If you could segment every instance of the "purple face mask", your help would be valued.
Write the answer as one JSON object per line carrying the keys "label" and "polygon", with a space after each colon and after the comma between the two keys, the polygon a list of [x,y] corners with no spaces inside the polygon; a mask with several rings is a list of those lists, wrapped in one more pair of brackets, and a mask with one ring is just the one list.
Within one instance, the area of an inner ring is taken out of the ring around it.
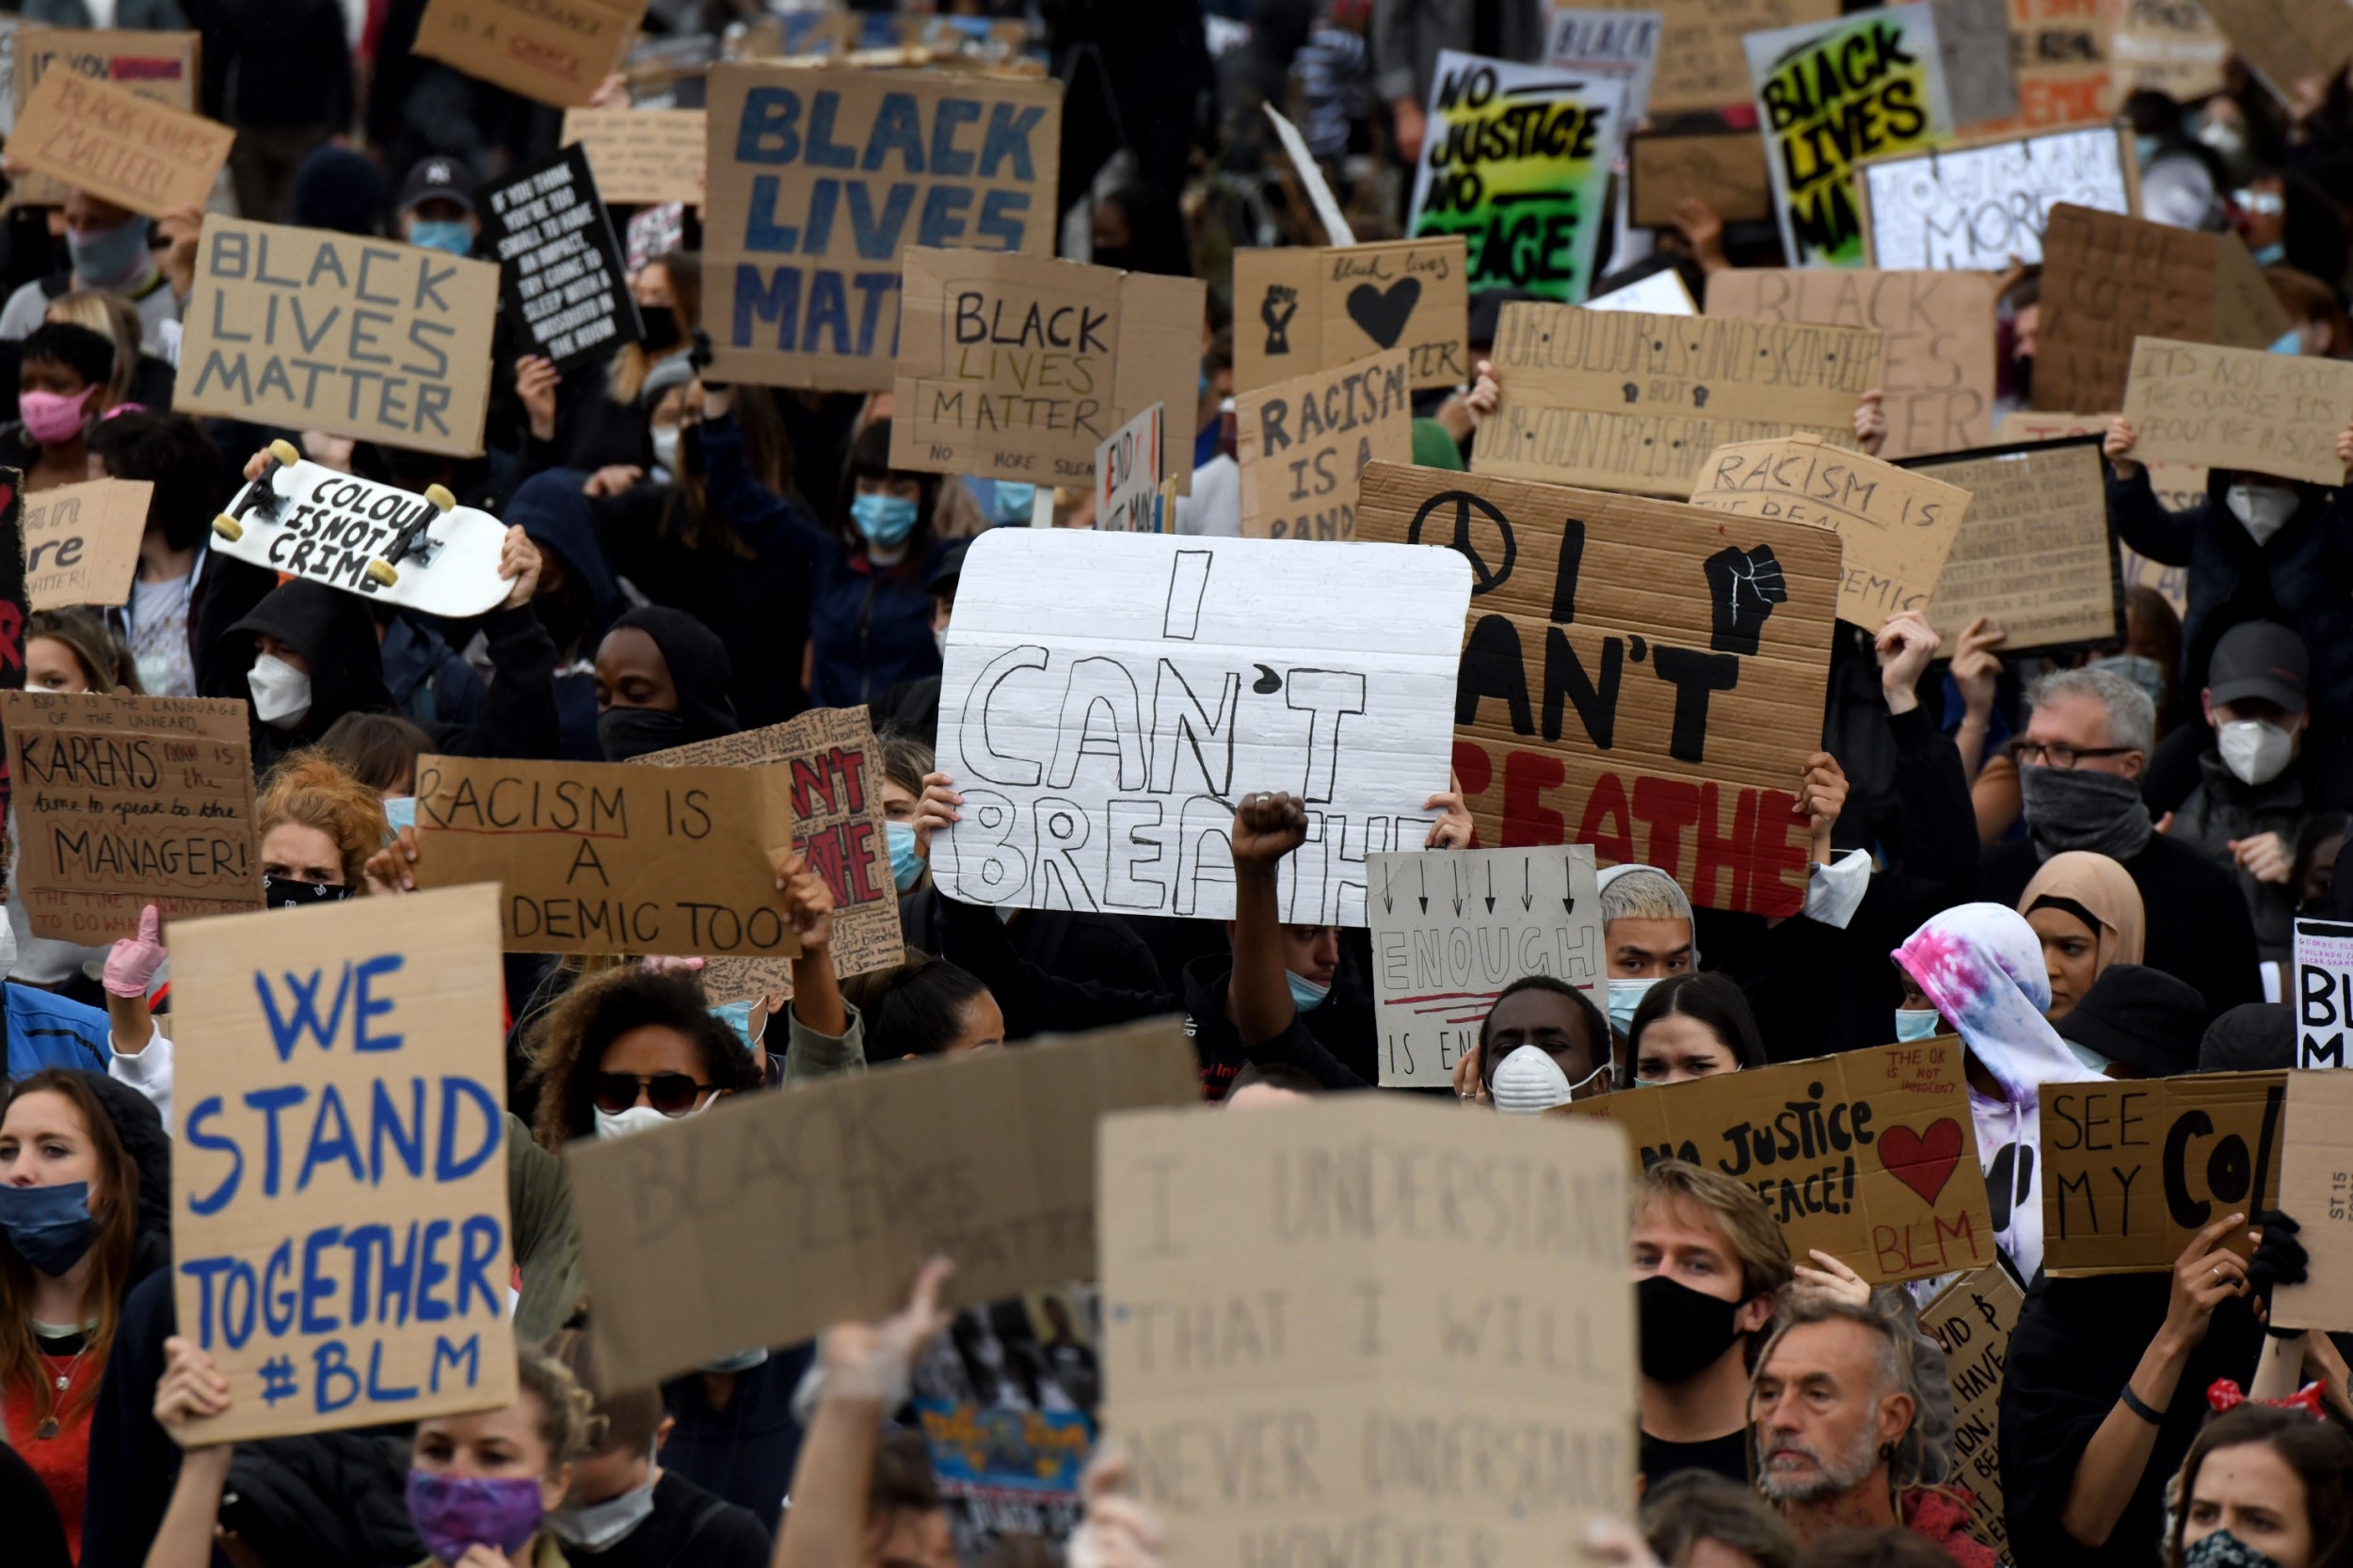
{"label": "purple face mask", "polygon": [[535,1478],[465,1478],[432,1474],[412,1468],[408,1473],[405,1495],[408,1512],[437,1561],[453,1564],[474,1544],[489,1544],[512,1557],[532,1538],[542,1523],[543,1508],[539,1480]]}

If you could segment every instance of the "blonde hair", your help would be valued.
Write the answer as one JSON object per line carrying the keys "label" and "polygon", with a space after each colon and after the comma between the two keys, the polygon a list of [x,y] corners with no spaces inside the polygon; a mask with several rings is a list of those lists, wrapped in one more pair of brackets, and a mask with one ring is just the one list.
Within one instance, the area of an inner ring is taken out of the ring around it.
{"label": "blonde hair", "polygon": [[1741,1267],[1743,1301],[1777,1292],[1793,1278],[1792,1257],[1785,1237],[1756,1192],[1739,1181],[1681,1160],[1662,1160],[1644,1168],[1634,1192],[1634,1213],[1638,1216],[1661,1202],[1686,1202],[1705,1211],[1721,1232]]}
{"label": "blonde hair", "polygon": [[604,1432],[604,1418],[596,1413],[594,1397],[565,1365],[538,1349],[517,1347],[517,1392],[530,1395],[539,1406],[537,1431],[548,1450],[548,1473],[552,1474],[560,1466],[598,1451]]}
{"label": "blonde hair", "polygon": [[73,290],[51,301],[44,312],[44,322],[77,325],[109,337],[115,346],[114,365],[106,386],[110,407],[126,402],[141,352],[144,329],[135,306],[117,294],[96,290]]}

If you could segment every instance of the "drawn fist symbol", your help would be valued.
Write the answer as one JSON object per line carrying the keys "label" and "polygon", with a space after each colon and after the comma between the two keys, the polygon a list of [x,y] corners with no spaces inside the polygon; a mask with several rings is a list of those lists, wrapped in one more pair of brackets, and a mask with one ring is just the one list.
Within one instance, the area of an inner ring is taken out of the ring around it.
{"label": "drawn fist symbol", "polygon": [[1696,408],[1705,408],[1708,396],[1708,389],[1703,386],[1693,388],[1692,393]]}
{"label": "drawn fist symbol", "polygon": [[1747,551],[1728,546],[1702,563],[1710,592],[1712,626],[1711,648],[1714,651],[1748,655],[1757,653],[1759,634],[1774,605],[1786,601],[1788,596],[1782,568],[1769,547],[1762,545]]}
{"label": "drawn fist symbol", "polygon": [[1628,382],[1624,384],[1622,390],[1625,401],[1630,405],[1638,401],[1640,389],[1638,383]]}
{"label": "drawn fist symbol", "polygon": [[1269,330],[1264,352],[1269,355],[1289,354],[1288,328],[1297,310],[1297,292],[1289,286],[1276,284],[1269,287],[1261,307],[1260,317]]}

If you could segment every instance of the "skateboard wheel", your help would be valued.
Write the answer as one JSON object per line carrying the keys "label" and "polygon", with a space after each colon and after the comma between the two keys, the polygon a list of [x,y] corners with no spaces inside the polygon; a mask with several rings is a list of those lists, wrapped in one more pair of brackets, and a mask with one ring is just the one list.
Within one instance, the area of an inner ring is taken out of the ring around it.
{"label": "skateboard wheel", "polygon": [[214,531],[222,537],[232,542],[240,538],[244,531],[239,521],[226,514],[218,514],[213,523]]}
{"label": "skateboard wheel", "polygon": [[440,512],[448,513],[456,507],[456,504],[453,493],[440,483],[427,485],[423,493],[424,499]]}
{"label": "skateboard wheel", "polygon": [[292,467],[300,461],[300,452],[290,440],[280,439],[272,441],[267,449],[272,457],[281,466]]}
{"label": "skateboard wheel", "polygon": [[397,569],[382,559],[376,558],[369,561],[365,568],[366,575],[373,581],[383,586],[389,587],[394,585],[398,579]]}

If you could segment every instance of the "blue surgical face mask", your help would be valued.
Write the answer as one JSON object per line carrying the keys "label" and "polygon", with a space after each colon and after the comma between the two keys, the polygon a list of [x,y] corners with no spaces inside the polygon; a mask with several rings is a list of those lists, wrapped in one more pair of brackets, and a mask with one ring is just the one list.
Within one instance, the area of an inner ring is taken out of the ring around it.
{"label": "blue surgical face mask", "polygon": [[916,502],[901,497],[875,493],[856,495],[850,509],[854,522],[871,545],[885,549],[896,547],[911,534],[917,521]]}
{"label": "blue surgical face mask", "polygon": [[1027,523],[1033,512],[1037,486],[1029,482],[1000,481],[995,482],[994,507],[996,520],[1000,524],[1010,525]]}
{"label": "blue surgical face mask", "polygon": [[902,893],[911,889],[920,878],[925,868],[925,861],[918,855],[916,847],[917,836],[912,823],[886,822],[886,834],[895,888]]}
{"label": "blue surgical face mask", "polygon": [[464,220],[435,220],[419,218],[411,225],[408,237],[411,244],[462,257],[470,254],[473,241],[472,226]]}
{"label": "blue surgical face mask", "polygon": [[43,1274],[55,1278],[64,1276],[82,1259],[97,1238],[97,1224],[88,1207],[88,1183],[81,1181],[37,1187],[0,1186],[0,1229],[25,1262]]}
{"label": "blue surgical face mask", "polygon": [[388,824],[395,831],[403,827],[413,827],[415,824],[415,800],[413,796],[388,797],[384,798],[383,803]]}
{"label": "blue surgical face mask", "polygon": [[1329,998],[1331,987],[1327,984],[1319,984],[1308,979],[1287,970],[1287,978],[1292,999],[1300,1012],[1311,1011],[1324,1003]]}
{"label": "blue surgical face mask", "polygon": [[2162,146],[2162,137],[2151,135],[2137,135],[2135,138],[2137,158],[2137,163],[2145,168]]}
{"label": "blue surgical face mask", "polygon": [[2090,1071],[2104,1074],[2111,1060],[2103,1054],[2072,1040],[2064,1040],[2065,1044],[2081,1064]]}
{"label": "blue surgical face mask", "polygon": [[2276,242],[2254,249],[2252,253],[2253,260],[2261,266],[2268,266],[2281,264],[2285,260],[2284,244]]}
{"label": "blue surgical face mask", "polygon": [[2268,345],[2267,351],[2275,354],[2298,355],[2303,354],[2303,336],[2300,328],[2291,328]]}
{"label": "blue surgical face mask", "polygon": [[2146,655],[2123,654],[2104,657],[2091,662],[2090,668],[2110,670],[2139,686],[2150,697],[2153,703],[2162,706],[2164,699],[2164,667],[2158,660]]}
{"label": "blue surgical face mask", "polygon": [[1628,1032],[1635,1014],[1647,992],[1656,983],[1656,978],[1611,978],[1608,984],[1608,1014],[1613,1027],[1621,1032]]}
{"label": "blue surgical face mask", "polygon": [[1913,1042],[1929,1039],[1938,1034],[1941,1029],[1941,1016],[1935,1009],[1897,1009],[1894,1015],[1897,1042]]}
{"label": "blue surgical face mask", "polygon": [[759,1046],[760,1042],[751,1033],[750,1014],[755,1002],[748,999],[712,1006],[709,1011],[728,1025],[744,1046],[747,1052]]}

